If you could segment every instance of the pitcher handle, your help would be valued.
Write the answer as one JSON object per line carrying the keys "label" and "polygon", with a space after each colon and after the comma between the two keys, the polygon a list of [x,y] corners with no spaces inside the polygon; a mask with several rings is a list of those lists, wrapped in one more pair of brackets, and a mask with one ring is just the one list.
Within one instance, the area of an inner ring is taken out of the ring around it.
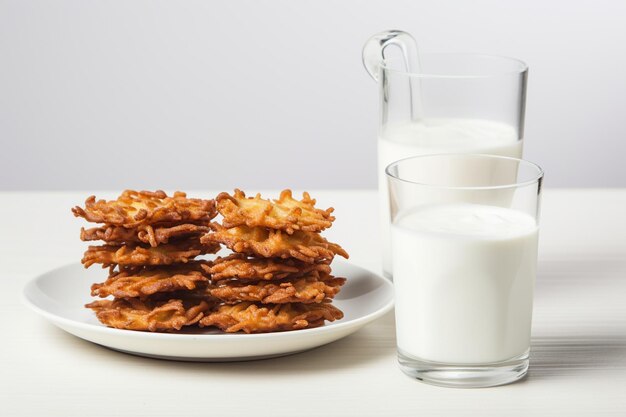
{"label": "pitcher handle", "polygon": [[390,45],[397,45],[401,50],[404,58],[405,70],[408,72],[418,72],[418,55],[417,44],[415,40],[409,33],[398,30],[389,30],[375,34],[368,39],[363,48],[362,55],[362,59],[366,70],[375,81],[379,81],[381,67],[384,63],[385,57],[385,49]]}

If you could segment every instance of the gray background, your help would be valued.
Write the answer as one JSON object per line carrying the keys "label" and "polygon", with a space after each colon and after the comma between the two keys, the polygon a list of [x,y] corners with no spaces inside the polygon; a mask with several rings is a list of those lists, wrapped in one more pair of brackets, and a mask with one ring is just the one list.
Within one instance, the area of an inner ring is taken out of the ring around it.
{"label": "gray background", "polygon": [[478,52],[516,56],[530,64],[525,157],[544,166],[548,186],[595,187],[626,186],[626,128],[623,112],[626,107],[626,3],[614,1],[388,1],[256,0],[204,1],[0,1],[0,189],[95,189],[148,188],[182,189],[277,188],[374,188],[378,89],[361,66],[360,50],[367,37],[380,30],[396,28],[412,32],[424,52]]}

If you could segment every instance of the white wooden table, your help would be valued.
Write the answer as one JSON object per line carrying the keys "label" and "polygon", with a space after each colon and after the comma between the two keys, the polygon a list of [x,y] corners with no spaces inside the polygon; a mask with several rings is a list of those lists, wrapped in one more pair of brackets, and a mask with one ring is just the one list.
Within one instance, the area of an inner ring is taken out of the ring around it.
{"label": "white wooden table", "polygon": [[[142,358],[114,352],[64,333],[24,307],[19,299],[24,284],[36,275],[58,266],[79,260],[86,245],[77,238],[81,222],[70,214],[69,207],[82,202],[88,193],[0,193],[0,280],[3,298],[0,304],[0,416],[185,416],[270,415],[274,416],[327,415],[371,416],[386,415],[454,415],[505,416],[626,415],[626,190],[547,190],[544,195],[540,243],[540,262],[536,293],[531,370],[526,380],[503,387],[469,390],[440,388],[420,383],[402,374],[396,365],[393,313],[386,316],[346,339],[305,353],[264,361],[232,363],[184,363]],[[337,222],[327,235],[349,250],[352,262],[377,271],[380,266],[376,195],[373,191],[321,191],[312,193],[323,206],[335,205]],[[216,193],[188,193],[193,196],[210,196]],[[102,192],[99,196],[110,197],[114,194]]]}

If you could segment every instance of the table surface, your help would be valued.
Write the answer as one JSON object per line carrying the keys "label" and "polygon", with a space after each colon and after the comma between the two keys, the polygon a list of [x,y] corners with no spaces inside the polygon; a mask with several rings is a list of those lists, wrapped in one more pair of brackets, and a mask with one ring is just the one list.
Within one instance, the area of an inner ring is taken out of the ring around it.
{"label": "table surface", "polygon": [[[0,416],[119,416],[272,415],[434,415],[526,416],[571,415],[626,415],[626,190],[546,189],[543,197],[539,264],[534,313],[531,368],[527,378],[515,384],[495,388],[466,390],[434,387],[409,378],[399,371],[396,360],[393,312],[343,340],[306,352],[281,358],[239,363],[188,363],[141,358],[108,350],[63,332],[23,306],[19,298],[25,282],[52,268],[79,260],[86,245],[77,238],[81,222],[70,214],[69,208],[82,202],[88,193],[64,192],[0,193],[0,275],[6,297],[0,305],[3,335],[0,347]],[[349,250],[352,262],[376,271],[380,266],[376,193],[372,191],[320,191],[312,193],[322,207],[334,205],[337,219],[327,236]],[[212,196],[216,193],[188,193],[192,196]],[[100,193],[104,197],[112,197],[113,193]]]}

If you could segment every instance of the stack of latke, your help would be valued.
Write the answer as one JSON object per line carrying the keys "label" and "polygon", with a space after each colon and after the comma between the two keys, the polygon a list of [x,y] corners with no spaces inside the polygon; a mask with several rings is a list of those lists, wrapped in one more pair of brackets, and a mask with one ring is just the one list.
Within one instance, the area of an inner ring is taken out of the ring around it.
{"label": "stack of latke", "polygon": [[139,192],[127,190],[115,201],[95,200],[94,195],[86,200],[85,208],[77,207],[72,209],[74,215],[102,225],[91,229],[81,229],[81,239],[85,241],[103,240],[106,244],[99,246],[90,246],[81,261],[87,267],[95,263],[110,268],[107,281],[92,285],[92,295],[102,297],[114,296],[114,300],[101,300],[90,303],[86,307],[93,309],[101,322],[111,327],[135,330],[168,331],[197,323],[214,304],[206,296],[205,289],[209,282],[201,266],[207,261],[194,260],[197,256],[219,251],[219,244],[200,244],[200,236],[210,230],[208,224],[216,215],[214,200],[189,199],[185,193],[177,192],[170,198],[163,191],[149,192],[145,191]]}
{"label": "stack of latke", "polygon": [[[222,192],[217,198],[217,208],[224,218],[221,224],[210,222],[217,214],[215,200],[188,199],[184,193],[178,192],[169,198],[163,191],[139,192],[127,190],[115,201],[96,200],[93,196],[87,199],[85,208],[76,207],[72,210],[76,216],[104,225],[89,229],[81,229],[81,239],[85,241],[103,240],[105,245],[89,247],[82,260],[86,268],[97,262],[110,269],[106,282],[93,284],[91,290],[93,296],[115,298],[93,302],[85,306],[95,311],[98,319],[106,326],[132,330],[171,331],[198,324],[202,327],[217,327],[227,332],[243,331],[249,333],[293,330],[316,327],[343,317],[343,313],[330,303],[346,280],[332,276],[330,264],[335,255],[349,256],[340,246],[321,237],[320,232],[333,225],[332,209],[322,210],[314,208],[315,203],[306,192],[302,201],[293,199],[289,190],[282,191],[280,199],[273,201],[263,200],[259,195],[247,199],[242,191],[236,190],[233,196]],[[200,255],[217,253],[221,243],[236,253],[212,261],[195,259]]]}
{"label": "stack of latke", "polygon": [[292,330],[322,326],[325,320],[332,321],[343,317],[343,313],[331,304],[332,298],[338,293],[346,278],[332,277],[330,264],[336,254],[347,258],[348,254],[338,245],[329,242],[321,236],[320,232],[331,226],[334,218],[331,214],[333,209],[322,210],[315,208],[315,202],[306,192],[302,201],[293,199],[290,190],[283,191],[277,201],[263,200],[259,195],[253,198],[246,198],[243,192],[235,190],[234,196],[222,192],[216,199],[218,212],[223,216],[222,224],[211,223],[212,232],[201,237],[201,242],[208,245],[223,244],[236,253],[203,266],[211,276],[212,284],[208,292],[223,303],[199,321],[200,326],[215,326],[227,332],[244,331],[248,333]]}

